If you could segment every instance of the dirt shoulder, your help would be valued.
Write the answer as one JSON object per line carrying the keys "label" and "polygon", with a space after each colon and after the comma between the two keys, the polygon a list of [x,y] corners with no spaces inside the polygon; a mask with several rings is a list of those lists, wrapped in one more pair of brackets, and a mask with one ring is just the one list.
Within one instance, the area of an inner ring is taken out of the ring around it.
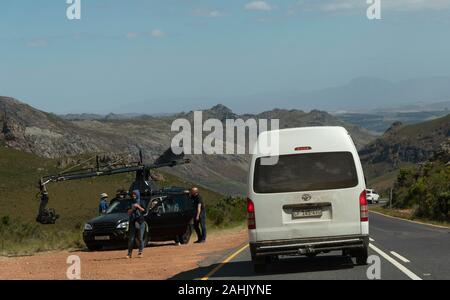
{"label": "dirt shoulder", "polygon": [[10,258],[0,257],[0,279],[53,279],[62,280],[67,279],[66,273],[69,266],[66,261],[69,255],[78,255],[81,260],[81,279],[155,279],[167,279],[186,271],[198,268],[203,261],[218,261],[227,253],[247,241],[247,232],[243,227],[221,231],[217,231],[210,234],[208,240],[205,244],[190,244],[176,247],[173,243],[160,243],[147,247],[142,258],[125,259],[127,250],[116,250],[95,252],[79,251],[64,251],[43,253],[34,256]]}

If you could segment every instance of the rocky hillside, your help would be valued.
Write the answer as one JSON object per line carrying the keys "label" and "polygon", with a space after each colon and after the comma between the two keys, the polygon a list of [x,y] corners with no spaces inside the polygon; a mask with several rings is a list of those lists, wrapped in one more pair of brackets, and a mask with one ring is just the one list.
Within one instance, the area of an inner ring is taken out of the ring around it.
{"label": "rocky hillside", "polygon": [[412,125],[405,125],[399,122],[394,123],[385,133],[384,135],[364,147],[360,152],[360,154],[363,164],[370,167],[375,175],[381,175],[382,173],[396,168],[403,164],[411,163],[415,164],[439,157],[447,157],[450,150],[450,114],[444,117],[421,123]]}
{"label": "rocky hillside", "polygon": [[99,135],[98,131],[85,128],[81,128],[75,124],[64,120],[52,114],[40,111],[30,106],[12,98],[0,97],[0,121],[2,125],[2,134],[0,134],[0,140],[12,148],[24,151],[48,158],[57,158],[72,155],[77,155],[87,153],[92,153],[105,151],[105,149],[112,149],[119,144],[121,148],[128,145],[128,139],[111,133],[104,133]]}
{"label": "rocky hillside", "polygon": [[[4,127],[0,136],[0,142],[5,144],[12,148],[36,154],[42,157],[51,158],[61,158],[73,155],[102,152],[131,154],[136,156],[139,148],[143,150],[145,159],[150,162],[170,146],[171,139],[174,134],[170,130],[173,120],[177,118],[193,119],[193,112],[164,116],[137,116],[132,115],[116,116],[112,118],[100,118],[90,115],[78,115],[73,118],[64,119],[54,115],[37,110],[12,98],[0,97],[0,121]],[[191,156],[193,163],[188,166],[174,168],[170,171],[188,180],[198,182],[217,191],[233,194],[245,193],[245,186],[248,163],[248,157],[236,155]],[[360,149],[374,138],[366,131],[354,125],[349,125],[325,112],[315,111],[308,113],[298,110],[274,110],[255,115],[237,115],[223,105],[218,105],[210,109],[203,111],[203,119],[216,118],[220,120],[240,118],[245,119],[251,118],[280,119],[280,128],[329,125],[345,126],[349,131]]]}

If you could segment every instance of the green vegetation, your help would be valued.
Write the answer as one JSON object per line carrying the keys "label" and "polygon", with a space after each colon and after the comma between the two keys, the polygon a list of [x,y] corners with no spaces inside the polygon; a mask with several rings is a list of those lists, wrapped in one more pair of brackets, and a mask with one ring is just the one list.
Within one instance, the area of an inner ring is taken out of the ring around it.
{"label": "green vegetation", "polygon": [[450,167],[441,162],[430,162],[414,168],[401,169],[398,175],[393,194],[392,204],[394,208],[400,209],[411,208],[413,217],[422,218],[433,220],[446,222],[450,221],[449,215],[450,199]]}
{"label": "green vegetation", "polygon": [[242,224],[246,219],[246,200],[242,198],[225,197],[227,198],[222,198],[214,204],[207,207],[207,216],[208,222],[212,225],[220,228],[223,227],[227,227]]}
{"label": "green vegetation", "polygon": [[44,227],[36,223],[27,222],[27,223],[16,220],[18,219],[11,220],[9,216],[3,216],[0,220],[0,234],[1,238],[0,243],[0,255],[25,255],[37,252],[58,249],[80,248],[84,246],[81,236],[81,228],[70,230],[59,230],[56,228]]}
{"label": "green vegetation", "polygon": [[[39,203],[37,197],[39,178],[45,175],[58,172],[56,160],[40,158],[34,155],[4,147],[0,147],[0,255],[22,255],[42,251],[61,249],[71,249],[84,247],[81,234],[85,222],[97,215],[98,198],[100,193],[105,192],[112,196],[118,188],[128,188],[134,178],[134,174],[128,174],[59,183],[49,185],[50,200],[48,207],[55,208],[60,217],[55,225],[42,225],[35,222]],[[234,198],[226,198],[220,194],[200,186],[202,196],[208,209],[208,223],[213,229],[234,226],[245,219],[245,202]],[[165,180],[157,183],[161,187],[179,186],[188,188],[194,184],[162,171],[158,171]]]}

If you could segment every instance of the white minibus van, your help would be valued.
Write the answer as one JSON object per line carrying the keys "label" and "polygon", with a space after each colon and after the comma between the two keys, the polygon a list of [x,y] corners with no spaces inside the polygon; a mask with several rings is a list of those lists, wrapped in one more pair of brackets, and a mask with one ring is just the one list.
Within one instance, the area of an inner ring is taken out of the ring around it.
{"label": "white minibus van", "polygon": [[268,141],[274,141],[275,133],[279,140],[278,162],[274,164],[262,163],[263,159],[272,158],[257,151],[252,158],[249,172],[247,201],[249,240],[252,259],[256,271],[264,270],[266,264],[276,257],[298,255],[314,256],[318,254],[338,250],[344,255],[355,257],[358,264],[367,264],[369,236],[368,207],[366,196],[366,185],[362,167],[356,148],[347,130],[341,127],[306,127],[264,132],[258,137],[258,143],[268,146]]}

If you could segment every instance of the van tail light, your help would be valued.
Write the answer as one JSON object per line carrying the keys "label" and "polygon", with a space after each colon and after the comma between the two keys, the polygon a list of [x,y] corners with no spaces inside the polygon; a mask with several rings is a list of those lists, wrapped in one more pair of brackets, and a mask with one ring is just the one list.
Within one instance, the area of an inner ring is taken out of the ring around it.
{"label": "van tail light", "polygon": [[368,204],[367,200],[366,191],[364,190],[360,195],[359,199],[360,205],[360,221],[363,222],[367,222],[369,213],[368,210]]}
{"label": "van tail light", "polygon": [[295,151],[307,151],[312,150],[312,147],[308,146],[303,146],[299,147],[297,147],[296,146]]}
{"label": "van tail light", "polygon": [[247,205],[248,223],[248,229],[251,230],[257,229],[256,228],[255,209],[253,201],[251,199],[247,198]]}

